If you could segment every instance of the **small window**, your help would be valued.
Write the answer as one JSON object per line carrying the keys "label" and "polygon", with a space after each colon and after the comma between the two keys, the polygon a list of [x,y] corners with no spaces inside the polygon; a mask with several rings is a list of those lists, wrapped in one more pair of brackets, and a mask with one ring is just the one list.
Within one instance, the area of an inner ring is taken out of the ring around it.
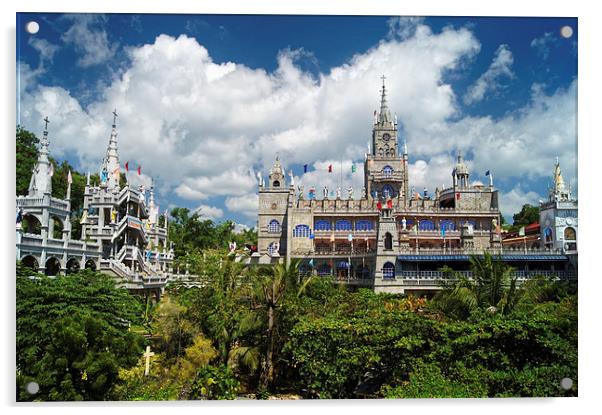
{"label": "small window", "polygon": [[293,230],[293,237],[309,237],[311,233],[309,226],[305,225],[297,225]]}
{"label": "small window", "polygon": [[391,233],[387,232],[385,235],[385,240],[384,242],[385,246],[385,250],[393,250],[392,237]]}
{"label": "small window", "polygon": [[386,279],[394,279],[395,277],[395,266],[392,262],[388,262],[383,265],[383,278]]}
{"label": "small window", "polygon": [[273,181],[273,187],[280,187],[280,182],[278,180],[274,180],[276,181]]}
{"label": "small window", "polygon": [[567,240],[573,241],[576,240],[576,233],[575,229],[571,227],[567,227],[564,231],[564,239]]}
{"label": "small window", "polygon": [[383,168],[382,173],[384,177],[392,177],[394,170],[391,166],[388,165]]}
{"label": "small window", "polygon": [[355,226],[355,230],[358,231],[371,231],[374,229],[372,221],[366,220],[357,220]]}
{"label": "small window", "polygon": [[271,220],[268,225],[268,233],[280,233],[281,229],[280,223],[276,220]]}

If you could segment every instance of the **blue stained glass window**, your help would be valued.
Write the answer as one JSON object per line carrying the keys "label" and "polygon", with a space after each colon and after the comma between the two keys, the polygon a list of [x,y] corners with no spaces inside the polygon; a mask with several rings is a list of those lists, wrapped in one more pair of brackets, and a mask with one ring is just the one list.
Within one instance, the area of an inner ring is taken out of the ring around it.
{"label": "blue stained glass window", "polygon": [[311,233],[310,229],[308,225],[297,225],[293,230],[293,237],[309,237]]}
{"label": "blue stained glass window", "polygon": [[268,225],[268,233],[279,233],[281,230],[280,223],[276,220],[271,220]]}
{"label": "blue stained glass window", "polygon": [[357,220],[355,224],[355,230],[358,231],[371,231],[374,229],[373,222],[369,220]]}
{"label": "blue stained glass window", "polygon": [[390,177],[393,175],[393,171],[394,171],[392,167],[388,165],[383,168],[382,172],[385,177]]}
{"label": "blue stained glass window", "polygon": [[331,222],[326,220],[317,220],[315,223],[315,230],[318,231],[327,231],[331,230]]}
{"label": "blue stained glass window", "polygon": [[383,193],[383,196],[386,197],[388,196],[392,198],[396,196],[394,189],[391,185],[385,184],[382,189]]}
{"label": "blue stained glass window", "polygon": [[446,230],[447,231],[451,231],[456,230],[456,227],[454,222],[450,220],[442,220],[440,224],[441,228]]}
{"label": "blue stained glass window", "polygon": [[419,223],[419,230],[424,231],[435,230],[433,222],[430,220],[420,220]]}
{"label": "blue stained glass window", "polygon": [[337,220],[335,224],[335,230],[340,231],[351,231],[352,229],[351,221],[347,220]]}
{"label": "blue stained glass window", "polygon": [[392,262],[388,262],[383,265],[383,278],[388,279],[394,279],[395,275],[395,266]]}

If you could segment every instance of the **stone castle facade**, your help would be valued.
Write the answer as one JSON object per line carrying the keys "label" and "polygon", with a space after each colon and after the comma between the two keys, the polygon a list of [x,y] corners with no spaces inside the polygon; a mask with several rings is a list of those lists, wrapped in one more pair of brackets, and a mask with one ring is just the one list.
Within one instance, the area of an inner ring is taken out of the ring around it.
{"label": "stone castle facade", "polygon": [[[259,177],[258,251],[251,259],[251,263],[275,263],[291,257],[302,259],[301,269],[321,275],[332,275],[338,280],[353,284],[371,287],[376,291],[398,292],[436,288],[441,276],[437,270],[446,265],[463,272],[467,270],[469,255],[488,251],[502,253],[500,231],[500,214],[497,191],[494,187],[491,174],[489,185],[470,185],[469,171],[461,156],[457,156],[457,164],[452,168],[452,187],[437,190],[430,196],[426,189],[421,196],[410,187],[407,146],[399,147],[397,120],[392,118],[388,107],[386,89],[383,82],[380,109],[373,123],[371,154],[367,154],[364,163],[364,185],[358,197],[354,197],[353,189],[348,188],[346,198],[338,188],[335,197],[329,197],[329,189],[324,188],[320,199],[313,188],[307,196],[301,184],[296,190],[292,179],[287,183],[285,171],[278,157],[270,171],[267,184]],[[564,269],[565,257],[549,251],[546,257],[544,269]],[[523,270],[533,269],[533,258],[506,258]]]}

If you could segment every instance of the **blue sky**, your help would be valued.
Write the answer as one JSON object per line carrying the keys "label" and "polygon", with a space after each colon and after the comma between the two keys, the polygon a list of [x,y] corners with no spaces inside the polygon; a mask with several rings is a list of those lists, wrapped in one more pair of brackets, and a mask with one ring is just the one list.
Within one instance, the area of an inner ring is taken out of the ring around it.
{"label": "blue sky", "polygon": [[[380,75],[386,74],[391,112],[396,112],[402,127],[401,140],[407,140],[410,160],[410,186],[431,190],[449,184],[456,154],[461,150],[471,170],[471,181],[486,181],[484,171],[493,170],[504,214],[508,219],[524,204],[545,198],[556,155],[560,157],[565,179],[577,190],[576,106],[578,26],[575,18],[492,18],[356,16],[157,15],[147,14],[68,15],[19,13],[17,19],[18,123],[40,135],[44,115],[50,118],[51,152],[59,159],[66,158],[80,170],[97,171],[109,138],[112,108],[118,108],[120,159],[142,167],[144,175],[138,179],[148,184],[154,177],[161,206],[186,206],[216,220],[230,219],[253,226],[256,218],[256,172],[266,176],[277,152],[286,170],[292,169],[297,184],[336,187],[342,172],[326,173],[326,165],[343,166],[343,186],[361,187],[363,157],[370,137],[372,113],[379,103]],[[41,30],[33,36],[25,31],[25,22],[38,21]],[[571,27],[571,36],[561,36],[561,27]],[[361,168],[351,175],[352,160]],[[311,168],[303,175],[303,163]]]}

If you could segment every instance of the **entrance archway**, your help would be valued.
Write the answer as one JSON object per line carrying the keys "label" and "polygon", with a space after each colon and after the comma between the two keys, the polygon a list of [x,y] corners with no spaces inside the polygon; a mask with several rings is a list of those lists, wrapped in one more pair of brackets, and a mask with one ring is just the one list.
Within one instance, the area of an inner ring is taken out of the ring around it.
{"label": "entrance archway", "polygon": [[91,260],[87,260],[85,264],[85,269],[93,271],[96,271],[96,264],[93,260],[89,259]]}
{"label": "entrance archway", "polygon": [[61,265],[59,260],[54,257],[50,257],[46,262],[45,271],[45,275],[50,276],[55,276],[59,274],[61,269]]}
{"label": "entrance archway", "polygon": [[37,272],[39,267],[39,264],[35,257],[31,255],[26,255],[28,256],[23,257],[21,261],[22,265],[32,270],[33,271]]}
{"label": "entrance archway", "polygon": [[75,273],[79,271],[80,270],[80,266],[79,262],[76,258],[72,258],[67,261],[66,267],[66,271],[67,275]]}

